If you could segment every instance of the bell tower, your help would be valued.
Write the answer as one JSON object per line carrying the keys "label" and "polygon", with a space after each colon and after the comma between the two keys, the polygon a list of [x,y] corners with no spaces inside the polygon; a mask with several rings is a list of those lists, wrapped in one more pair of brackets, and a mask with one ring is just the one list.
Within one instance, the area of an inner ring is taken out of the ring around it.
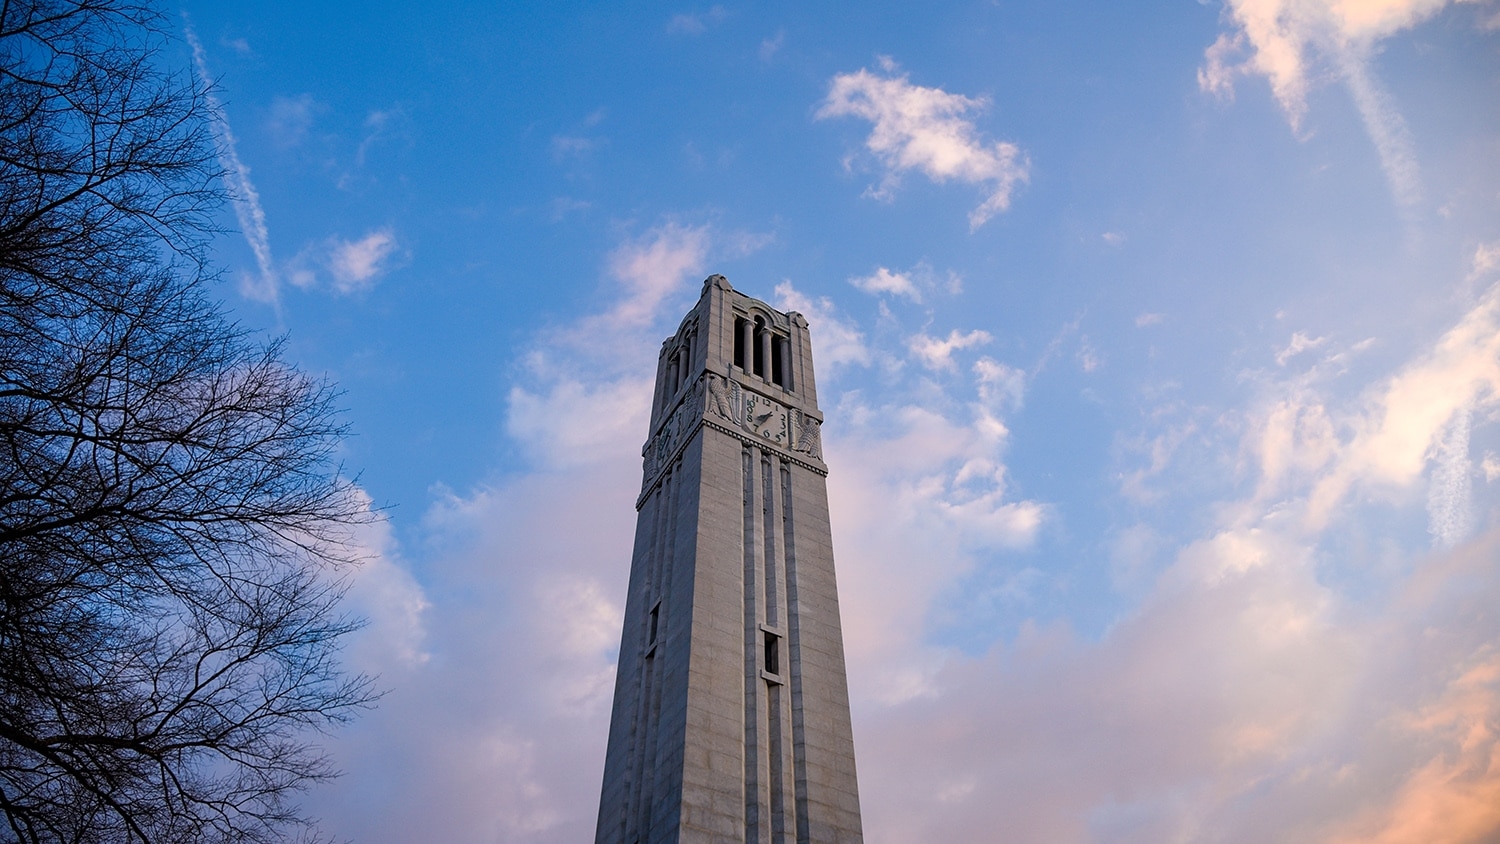
{"label": "bell tower", "polygon": [[659,358],[624,622],[595,844],[655,844],[659,842],[745,842],[825,844],[863,841],[823,461],[808,323],[798,312],[782,313],[733,289],[723,275],[706,279],[701,298],[662,347]]}

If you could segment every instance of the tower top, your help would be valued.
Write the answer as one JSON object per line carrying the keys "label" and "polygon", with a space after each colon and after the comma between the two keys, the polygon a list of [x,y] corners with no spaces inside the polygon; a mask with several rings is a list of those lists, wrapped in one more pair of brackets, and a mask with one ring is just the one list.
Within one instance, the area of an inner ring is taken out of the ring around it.
{"label": "tower top", "polygon": [[659,479],[662,469],[676,456],[701,424],[754,446],[771,450],[823,476],[828,471],[822,460],[820,429],[823,418],[817,404],[809,325],[801,313],[780,310],[735,290],[723,275],[714,274],[705,279],[699,301],[682,319],[676,333],[662,341],[649,437],[643,449],[645,475],[641,502]]}

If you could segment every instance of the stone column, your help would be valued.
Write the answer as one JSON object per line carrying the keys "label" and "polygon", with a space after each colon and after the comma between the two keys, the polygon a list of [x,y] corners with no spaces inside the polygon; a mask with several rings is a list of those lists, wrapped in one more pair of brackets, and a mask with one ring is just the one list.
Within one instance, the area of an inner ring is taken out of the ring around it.
{"label": "stone column", "polygon": [[744,351],[743,370],[748,373],[753,373],[753,368],[754,351],[753,338],[754,327],[752,322],[747,319],[741,324],[741,340]]}

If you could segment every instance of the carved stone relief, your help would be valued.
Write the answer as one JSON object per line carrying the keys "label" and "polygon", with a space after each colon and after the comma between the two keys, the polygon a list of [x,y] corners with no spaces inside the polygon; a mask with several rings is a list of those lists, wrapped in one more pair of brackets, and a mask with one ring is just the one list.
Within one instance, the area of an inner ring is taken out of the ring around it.
{"label": "carved stone relief", "polygon": [[644,486],[652,484],[669,461],[706,415],[759,441],[822,461],[820,420],[799,410],[745,389],[734,380],[706,372],[700,382],[689,386],[684,397],[655,435],[642,447]]}
{"label": "carved stone relief", "polygon": [[687,435],[691,434],[702,414],[702,388],[696,384],[688,386],[684,397],[658,432],[643,448],[643,469],[647,484],[661,471]]}
{"label": "carved stone relief", "polygon": [[821,460],[820,420],[797,409],[744,389],[736,381],[714,374],[706,374],[707,407],[719,419],[759,440]]}
{"label": "carved stone relief", "polygon": [[794,451],[807,454],[812,457],[821,460],[820,420],[800,412],[796,414],[799,419],[796,442],[793,447]]}

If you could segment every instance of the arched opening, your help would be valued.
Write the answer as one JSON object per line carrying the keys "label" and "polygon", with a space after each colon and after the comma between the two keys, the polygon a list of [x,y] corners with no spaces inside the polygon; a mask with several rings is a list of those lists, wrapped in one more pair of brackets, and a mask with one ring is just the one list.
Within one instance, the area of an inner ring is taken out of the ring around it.
{"label": "arched opening", "polygon": [[735,320],[733,340],[734,347],[733,356],[733,365],[743,370],[748,370],[747,361],[749,342],[749,322],[744,318],[738,316]]}

